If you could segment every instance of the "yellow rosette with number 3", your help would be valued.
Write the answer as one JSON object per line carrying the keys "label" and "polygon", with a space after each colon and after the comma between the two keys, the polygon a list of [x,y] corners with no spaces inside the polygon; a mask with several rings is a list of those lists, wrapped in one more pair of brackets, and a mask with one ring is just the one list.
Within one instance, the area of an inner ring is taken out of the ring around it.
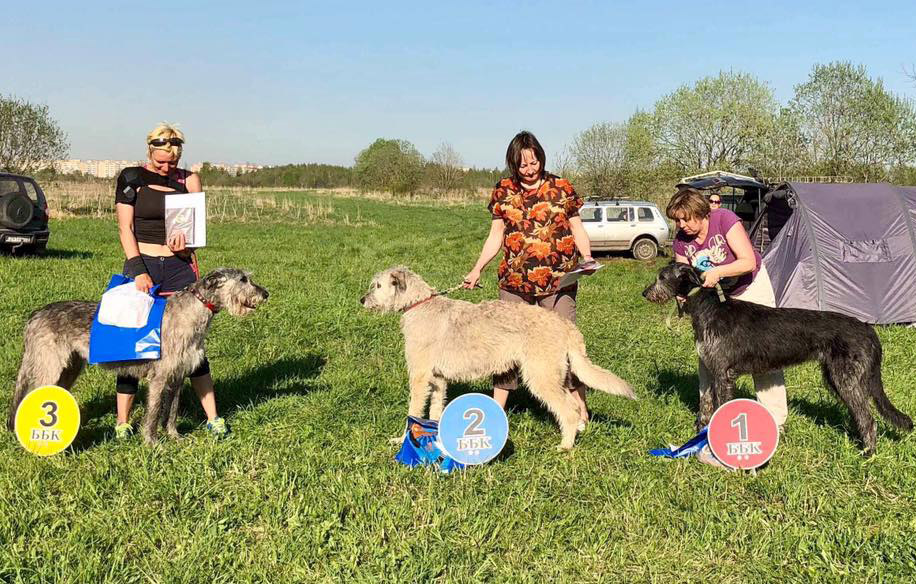
{"label": "yellow rosette with number 3", "polygon": [[20,443],[26,450],[40,456],[50,456],[67,448],[75,438],[80,424],[80,412],[75,398],[66,390],[57,386],[43,386],[32,391],[23,399],[17,410],[15,418],[15,432]]}

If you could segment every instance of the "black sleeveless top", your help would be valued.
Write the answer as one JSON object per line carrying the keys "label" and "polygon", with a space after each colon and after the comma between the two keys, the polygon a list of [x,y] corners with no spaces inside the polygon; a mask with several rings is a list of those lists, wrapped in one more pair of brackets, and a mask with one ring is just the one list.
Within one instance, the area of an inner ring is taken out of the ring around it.
{"label": "black sleeveless top", "polygon": [[171,188],[176,193],[188,193],[185,183],[179,181],[179,177],[186,178],[189,174],[178,174],[185,172],[180,170],[166,177],[142,167],[130,167],[122,170],[117,179],[115,197],[116,203],[126,204],[134,207],[134,234],[138,243],[166,244],[165,213],[165,198],[170,192],[153,189],[149,185]]}

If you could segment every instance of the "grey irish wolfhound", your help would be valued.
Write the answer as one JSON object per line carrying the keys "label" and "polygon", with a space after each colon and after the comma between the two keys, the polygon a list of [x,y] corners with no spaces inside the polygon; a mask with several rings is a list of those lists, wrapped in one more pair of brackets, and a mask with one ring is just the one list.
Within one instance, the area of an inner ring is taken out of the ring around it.
{"label": "grey irish wolfhound", "polygon": [[[213,315],[223,308],[235,316],[247,315],[268,298],[268,292],[253,282],[247,272],[229,268],[220,268],[173,295],[167,301],[161,328],[161,359],[155,360],[130,361],[101,364],[104,368],[149,381],[147,404],[142,433],[146,443],[154,443],[160,421],[170,437],[177,438],[176,419],[179,400],[178,393],[186,376],[197,368],[205,356],[205,340]],[[56,385],[70,390],[88,360],[90,329],[97,306],[97,302],[67,301],[49,304],[33,313],[26,324],[24,336],[24,352],[9,413],[8,427],[12,430],[17,407],[29,390],[46,385]]]}
{"label": "grey irish wolfhound", "polygon": [[541,307],[500,301],[492,301],[476,304],[450,299],[440,295],[417,275],[404,267],[395,267],[377,274],[361,302],[367,309],[382,312],[400,312],[410,386],[409,415],[421,418],[430,399],[429,418],[439,420],[445,405],[447,381],[469,381],[506,372],[517,366],[530,392],[547,406],[559,424],[562,436],[559,448],[565,450],[573,448],[580,417],[578,405],[565,386],[568,374],[573,373],[587,386],[612,394],[636,399],[631,387],[612,373],[594,365],[587,356],[583,337],[575,325],[555,313]]}
{"label": "grey irish wolfhound", "polygon": [[785,308],[773,308],[733,299],[720,300],[715,289],[702,287],[702,274],[693,267],[680,263],[671,263],[660,271],[655,282],[645,289],[643,296],[651,302],[664,303],[677,297],[681,307],[691,318],[698,353],[709,370],[712,381],[710,390],[700,397],[698,426],[705,426],[716,409],[734,397],[736,379],[741,374],[757,374],[815,360],[820,362],[824,379],[830,390],[847,406],[855,423],[867,457],[874,452],[876,441],[876,424],[870,412],[869,402],[873,400],[879,413],[896,427],[909,431],[913,428],[912,420],[893,406],[884,391],[881,376],[882,346],[872,326],[845,315],[831,312]]}

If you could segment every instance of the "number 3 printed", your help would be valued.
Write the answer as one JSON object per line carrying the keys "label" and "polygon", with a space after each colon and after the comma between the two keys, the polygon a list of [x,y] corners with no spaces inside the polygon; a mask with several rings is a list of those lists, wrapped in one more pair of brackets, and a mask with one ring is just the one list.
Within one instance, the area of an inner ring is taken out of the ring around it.
{"label": "number 3 printed", "polygon": [[58,404],[53,401],[47,401],[41,405],[42,408],[47,408],[46,415],[50,417],[50,421],[46,421],[45,419],[38,420],[40,424],[45,427],[52,427],[56,425],[58,421],[57,411],[58,409]]}

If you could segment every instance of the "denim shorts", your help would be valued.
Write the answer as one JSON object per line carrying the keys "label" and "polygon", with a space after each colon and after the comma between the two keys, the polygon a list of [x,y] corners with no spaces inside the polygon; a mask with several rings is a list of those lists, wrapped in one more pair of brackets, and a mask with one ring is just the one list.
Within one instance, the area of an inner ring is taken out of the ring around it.
{"label": "denim shorts", "polygon": [[[160,286],[160,292],[164,293],[175,292],[183,289],[197,280],[197,275],[192,267],[190,259],[186,260],[178,256],[168,256],[160,257],[141,254],[141,258],[148,273],[154,284]],[[127,273],[126,261],[123,273]]]}

